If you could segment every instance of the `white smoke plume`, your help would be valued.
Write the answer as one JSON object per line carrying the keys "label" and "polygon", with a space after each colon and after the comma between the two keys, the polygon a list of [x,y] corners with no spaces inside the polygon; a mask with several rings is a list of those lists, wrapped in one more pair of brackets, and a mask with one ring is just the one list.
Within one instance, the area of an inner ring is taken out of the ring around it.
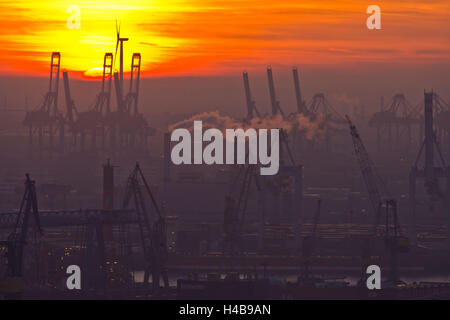
{"label": "white smoke plume", "polygon": [[184,128],[192,131],[193,127],[194,121],[202,121],[204,129],[212,128],[216,128],[222,131],[226,129],[238,129],[240,128],[245,130],[249,128],[260,129],[283,129],[288,133],[294,130],[302,132],[309,141],[318,138],[323,137],[326,129],[324,118],[319,115],[314,121],[307,117],[301,114],[290,114],[286,120],[280,115],[270,116],[262,118],[254,118],[249,121],[240,121],[228,116],[223,116],[217,111],[205,112],[194,115],[184,120],[169,125],[169,131],[179,128]]}

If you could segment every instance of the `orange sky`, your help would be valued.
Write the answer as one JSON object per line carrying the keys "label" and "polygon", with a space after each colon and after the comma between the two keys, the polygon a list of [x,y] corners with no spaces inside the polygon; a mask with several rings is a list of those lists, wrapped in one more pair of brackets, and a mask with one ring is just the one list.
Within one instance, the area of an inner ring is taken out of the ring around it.
{"label": "orange sky", "polygon": [[[388,1],[336,0],[223,0],[128,0],[124,1],[108,0],[95,1],[79,0],[60,1],[52,0],[24,0],[14,1],[0,0],[0,73],[40,75],[48,73],[50,52],[60,50],[62,68],[70,70],[79,75],[89,75],[101,66],[104,52],[115,52],[115,20],[121,21],[121,35],[131,39],[125,45],[125,66],[128,71],[132,52],[141,52],[143,61],[143,75],[195,75],[235,73],[244,69],[262,69],[268,64],[298,65],[311,64],[319,65],[330,64],[346,65],[356,63],[401,63],[414,65],[420,63],[446,64],[450,63],[450,0],[421,1],[392,0]],[[371,4],[380,5],[382,12],[382,30],[372,31],[366,29],[366,7]],[[78,5],[81,9],[81,29],[69,30],[66,24],[69,15],[66,8],[71,5]]]}

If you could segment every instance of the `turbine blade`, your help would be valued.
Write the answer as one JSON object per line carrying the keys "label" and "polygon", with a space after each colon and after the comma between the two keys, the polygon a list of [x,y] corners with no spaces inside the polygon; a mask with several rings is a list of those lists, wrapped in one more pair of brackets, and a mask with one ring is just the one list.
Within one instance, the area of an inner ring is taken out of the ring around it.
{"label": "turbine blade", "polygon": [[113,65],[114,67],[115,65],[117,54],[119,42],[119,39],[116,43],[115,56],[114,54]]}

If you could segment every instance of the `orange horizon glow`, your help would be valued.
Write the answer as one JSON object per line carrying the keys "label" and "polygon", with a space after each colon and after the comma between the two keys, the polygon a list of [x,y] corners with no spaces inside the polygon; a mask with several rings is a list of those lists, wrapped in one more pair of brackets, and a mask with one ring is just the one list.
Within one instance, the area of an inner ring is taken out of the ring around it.
{"label": "orange horizon glow", "polygon": [[[36,1],[26,0],[10,1],[0,0],[0,74],[39,76],[48,74],[51,51],[61,51],[61,68],[70,71],[78,78],[95,79],[101,74],[104,52],[115,52],[116,39],[115,28],[116,19],[121,23],[121,36],[131,38],[124,46],[125,56],[124,62],[125,72],[129,71],[132,52],[140,52],[142,56],[142,76],[203,75],[227,74],[264,67],[269,64],[294,65],[312,64],[317,65],[329,64],[346,65],[356,63],[399,63],[412,65],[424,63],[445,64],[450,63],[450,2],[446,0],[435,0],[431,3],[415,0],[409,1],[393,0],[388,3],[378,1],[370,2],[359,0],[281,0],[277,1],[257,0],[199,0],[195,1],[179,0],[134,0],[122,1],[108,0],[94,1],[80,0],[60,1],[52,0]],[[380,5],[382,14],[382,30],[371,31],[366,28],[366,8],[372,4]],[[66,24],[70,15],[66,9],[71,5],[78,5],[81,10],[81,28],[70,30]],[[114,66],[118,70],[118,60]]]}

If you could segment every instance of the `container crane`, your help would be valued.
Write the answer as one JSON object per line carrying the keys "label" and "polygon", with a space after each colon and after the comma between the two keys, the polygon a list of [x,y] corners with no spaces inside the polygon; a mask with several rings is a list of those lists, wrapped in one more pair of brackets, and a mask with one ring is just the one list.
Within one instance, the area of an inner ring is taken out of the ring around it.
{"label": "container crane", "polygon": [[[418,179],[423,179],[425,190],[429,197],[430,203],[442,201],[445,207],[446,215],[450,207],[450,168],[447,164],[444,158],[436,136],[433,116],[434,110],[438,105],[436,95],[432,92],[424,92],[424,139],[416,159],[411,169],[409,178],[410,226],[410,237],[414,243],[417,239],[416,222],[416,203],[417,205],[416,185]],[[450,220],[447,221],[448,239],[450,239]],[[444,180],[446,187],[442,186],[442,181],[439,180]],[[423,164],[419,163],[423,157]],[[437,153],[438,159],[435,158]]]}
{"label": "container crane", "polygon": [[138,107],[138,102],[140,82],[140,77],[141,57],[140,53],[133,53],[132,58],[131,68],[130,81],[129,91],[125,99],[125,107],[128,113],[136,116],[139,114]]}
{"label": "container crane", "polygon": [[51,54],[50,69],[50,74],[48,91],[45,95],[43,103],[35,110],[27,112],[23,121],[23,124],[29,128],[29,138],[30,150],[32,150],[35,134],[37,133],[39,153],[41,158],[45,146],[44,140],[47,135],[48,137],[48,150],[53,153],[54,143],[55,132],[59,130],[60,146],[59,146],[62,151],[64,147],[64,122],[58,110],[58,96],[59,88],[60,66],[61,56],[59,52],[54,52]]}
{"label": "container crane", "polygon": [[24,263],[24,250],[27,240],[30,223],[30,216],[32,215],[34,219],[34,224],[37,230],[42,236],[43,232],[40,223],[35,185],[35,181],[30,179],[29,174],[26,174],[25,189],[24,193],[13,231],[8,237],[7,241],[0,241],[0,246],[3,246],[7,248],[7,252],[6,256],[7,260],[7,271],[5,285],[8,297],[15,298],[20,298],[22,293],[22,283]]}
{"label": "container crane", "polygon": [[64,89],[66,104],[67,113],[66,118],[67,116],[67,121],[69,122],[70,126],[73,126],[75,121],[75,114],[77,113],[77,109],[76,109],[74,100],[73,100],[71,95],[69,81],[68,73],[69,72],[65,71],[63,73]]}
{"label": "container crane", "polygon": [[[142,247],[146,263],[144,278],[144,285],[147,286],[150,274],[152,275],[153,293],[158,293],[159,289],[160,279],[162,275],[165,288],[169,286],[166,266],[168,256],[166,238],[166,229],[165,220],[153,194],[138,163],[128,178],[122,207],[126,209],[133,200],[137,217]],[[156,215],[152,215],[147,208],[147,203],[143,193],[147,193]],[[144,192],[142,189],[143,184]]]}

